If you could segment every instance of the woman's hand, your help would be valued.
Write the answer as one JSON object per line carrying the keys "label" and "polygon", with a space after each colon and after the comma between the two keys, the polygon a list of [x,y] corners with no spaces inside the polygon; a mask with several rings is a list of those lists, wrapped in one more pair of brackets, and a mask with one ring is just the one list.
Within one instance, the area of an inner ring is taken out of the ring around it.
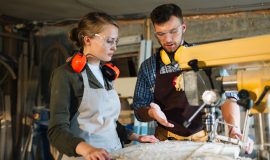
{"label": "woman's hand", "polygon": [[90,149],[87,153],[86,151],[86,155],[83,155],[84,159],[87,160],[109,160],[111,159],[108,152],[105,150],[101,148],[94,148]]}
{"label": "woman's hand", "polygon": [[155,136],[151,135],[144,135],[144,136],[136,134],[137,133],[132,133],[130,137],[128,138],[133,141],[137,141],[143,143],[155,143],[159,141]]}
{"label": "woman's hand", "polygon": [[138,140],[136,141],[143,143],[155,143],[159,141],[154,135],[149,135],[141,136],[142,135],[138,136]]}
{"label": "woman's hand", "polygon": [[82,155],[85,160],[110,160],[111,158],[110,159],[110,154],[104,149],[100,148],[96,148],[84,142],[81,142],[77,145],[76,150],[77,154],[78,154]]}

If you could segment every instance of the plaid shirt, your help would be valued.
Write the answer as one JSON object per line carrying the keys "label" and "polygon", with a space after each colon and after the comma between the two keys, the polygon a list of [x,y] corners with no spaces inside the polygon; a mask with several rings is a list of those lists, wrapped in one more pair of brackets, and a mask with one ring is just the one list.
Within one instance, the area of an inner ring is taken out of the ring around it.
{"label": "plaid shirt", "polygon": [[156,57],[157,56],[153,55],[151,57],[146,60],[142,63],[138,73],[137,81],[135,90],[134,94],[133,105],[133,109],[138,109],[141,107],[149,106],[150,103],[153,102],[154,98],[154,92],[156,76]]}

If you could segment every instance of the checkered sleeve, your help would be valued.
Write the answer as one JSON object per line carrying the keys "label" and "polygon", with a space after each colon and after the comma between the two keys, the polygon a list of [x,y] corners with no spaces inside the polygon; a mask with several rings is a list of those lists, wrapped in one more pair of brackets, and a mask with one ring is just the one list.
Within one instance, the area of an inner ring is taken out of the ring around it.
{"label": "checkered sleeve", "polygon": [[137,81],[134,94],[133,103],[133,108],[134,110],[138,110],[139,108],[149,106],[149,104],[153,101],[154,97],[155,70],[155,57],[153,56],[143,62],[139,70]]}

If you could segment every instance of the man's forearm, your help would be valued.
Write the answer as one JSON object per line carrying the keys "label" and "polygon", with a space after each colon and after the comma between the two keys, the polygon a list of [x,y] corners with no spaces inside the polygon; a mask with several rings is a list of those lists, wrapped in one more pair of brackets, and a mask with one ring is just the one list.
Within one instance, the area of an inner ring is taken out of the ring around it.
{"label": "man's forearm", "polygon": [[[240,132],[240,107],[236,102],[234,99],[227,99],[224,104],[223,104],[221,108],[223,117],[225,121],[226,122],[233,125],[237,126]],[[230,126],[229,129],[231,128]]]}
{"label": "man's forearm", "polygon": [[140,108],[135,110],[135,114],[138,120],[144,122],[152,121],[154,119],[149,116],[149,111],[150,107],[142,107]]}

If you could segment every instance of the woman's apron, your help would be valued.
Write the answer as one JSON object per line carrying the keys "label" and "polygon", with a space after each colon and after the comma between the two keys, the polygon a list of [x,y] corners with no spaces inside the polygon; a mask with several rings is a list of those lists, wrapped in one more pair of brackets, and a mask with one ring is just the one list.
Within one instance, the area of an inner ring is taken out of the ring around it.
{"label": "woman's apron", "polygon": [[[82,100],[77,112],[71,120],[70,129],[73,134],[82,138],[89,144],[97,148],[103,148],[110,152],[122,148],[121,143],[116,130],[116,121],[120,113],[120,101],[117,92],[113,89],[109,91],[103,88],[95,89],[90,88],[88,78],[85,70],[80,74],[82,74],[84,86],[84,91]],[[81,157],[69,157],[63,154],[63,160],[75,160],[84,159]]]}

